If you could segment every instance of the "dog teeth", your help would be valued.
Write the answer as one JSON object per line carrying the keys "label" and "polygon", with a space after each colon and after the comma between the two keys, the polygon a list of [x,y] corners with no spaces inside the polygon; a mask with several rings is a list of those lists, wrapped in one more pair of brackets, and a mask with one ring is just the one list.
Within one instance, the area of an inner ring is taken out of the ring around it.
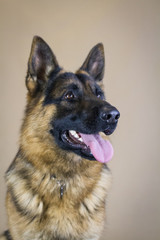
{"label": "dog teeth", "polygon": [[78,133],[77,135],[76,131],[72,130],[68,131],[70,132],[70,134],[77,138],[79,138]]}
{"label": "dog teeth", "polygon": [[82,138],[75,132],[77,131],[71,130],[69,131],[72,136],[75,136],[73,137],[77,139],[81,142],[83,142]]}

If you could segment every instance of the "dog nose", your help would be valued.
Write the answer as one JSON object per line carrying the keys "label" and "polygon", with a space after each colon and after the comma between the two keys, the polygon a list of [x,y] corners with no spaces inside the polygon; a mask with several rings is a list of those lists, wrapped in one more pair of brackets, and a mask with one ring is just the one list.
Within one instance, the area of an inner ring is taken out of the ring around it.
{"label": "dog nose", "polygon": [[119,111],[115,108],[114,109],[107,111],[102,111],[100,115],[100,117],[102,120],[107,122],[108,123],[117,123],[118,119],[119,119],[120,115]]}

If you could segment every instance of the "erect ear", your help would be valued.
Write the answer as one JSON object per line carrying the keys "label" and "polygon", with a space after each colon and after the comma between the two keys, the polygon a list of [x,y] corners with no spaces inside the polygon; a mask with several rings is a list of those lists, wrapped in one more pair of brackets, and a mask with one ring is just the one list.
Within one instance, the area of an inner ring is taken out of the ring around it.
{"label": "erect ear", "polygon": [[28,63],[28,68],[26,80],[26,85],[28,89],[30,94],[33,96],[39,91],[43,89],[45,85],[48,80],[49,74],[58,68],[58,66],[59,66],[55,56],[50,48],[44,40],[37,36],[34,36],[32,44],[31,51]]}
{"label": "erect ear", "polygon": [[85,71],[89,73],[96,81],[101,81],[103,79],[104,73],[105,60],[104,53],[104,48],[102,43],[100,43],[98,44],[92,48],[87,57],[85,61],[81,67],[80,69]]}

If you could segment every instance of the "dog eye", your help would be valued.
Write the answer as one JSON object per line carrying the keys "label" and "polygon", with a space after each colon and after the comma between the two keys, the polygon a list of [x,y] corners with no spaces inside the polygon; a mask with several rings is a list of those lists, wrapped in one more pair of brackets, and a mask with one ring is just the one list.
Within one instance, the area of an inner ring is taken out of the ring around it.
{"label": "dog eye", "polygon": [[69,100],[71,100],[75,98],[75,97],[72,91],[67,92],[64,96],[64,99]]}
{"label": "dog eye", "polygon": [[99,92],[97,95],[98,98],[101,98],[102,96]]}
{"label": "dog eye", "polygon": [[98,91],[96,91],[96,94],[97,98],[104,99],[104,96],[102,92]]}

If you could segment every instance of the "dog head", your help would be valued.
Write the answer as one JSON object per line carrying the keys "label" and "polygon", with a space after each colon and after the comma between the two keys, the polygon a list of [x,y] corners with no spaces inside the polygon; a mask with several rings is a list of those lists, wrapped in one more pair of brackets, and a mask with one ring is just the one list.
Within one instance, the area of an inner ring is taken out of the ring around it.
{"label": "dog head", "polygon": [[[35,106],[41,102],[41,111],[39,107],[36,121],[34,124],[37,132],[42,130],[42,121],[46,121],[44,125],[49,127],[44,129],[42,134],[48,134],[50,140],[50,144],[56,142],[57,146],[67,152],[72,152],[90,160],[97,160],[101,162],[107,162],[112,157],[113,151],[111,144],[100,136],[99,133],[102,132],[106,135],[112,134],[117,125],[120,114],[118,110],[106,101],[102,87],[102,81],[104,74],[104,65],[105,65],[103,45],[100,43],[92,48],[83,64],[76,73],[66,72],[60,66],[54,54],[49,47],[41,38],[36,36],[33,40],[31,52],[28,64],[28,70],[26,80],[26,84],[28,91],[28,105],[27,110],[29,113],[35,111]],[[54,109],[50,115],[48,112],[49,107]],[[40,114],[42,120],[39,122]],[[45,117],[48,113],[48,118]]]}

